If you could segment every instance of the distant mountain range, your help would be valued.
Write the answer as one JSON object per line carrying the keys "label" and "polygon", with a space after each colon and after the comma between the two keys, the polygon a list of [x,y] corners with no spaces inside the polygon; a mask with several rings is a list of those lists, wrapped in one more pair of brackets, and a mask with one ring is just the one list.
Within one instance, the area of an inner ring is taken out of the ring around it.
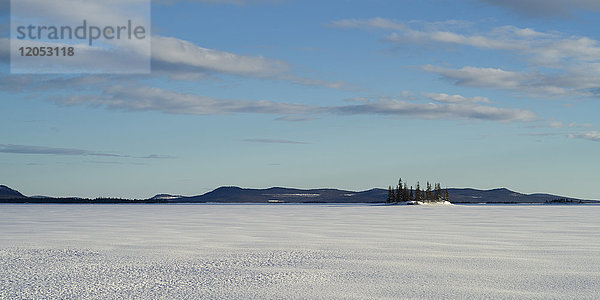
{"label": "distant mountain range", "polygon": [[26,198],[26,196],[25,196],[19,192],[8,187],[4,185],[0,185],[0,199],[19,198]]}
{"label": "distant mountain range", "polygon": [[[168,202],[195,203],[230,203],[234,202],[249,203],[371,203],[386,202],[388,190],[383,189],[373,189],[357,192],[335,189],[298,189],[277,187],[265,189],[246,189],[238,187],[221,187],[202,195],[177,198],[170,198]],[[454,203],[543,203],[559,199],[577,202],[595,202],[597,201],[586,200],[547,194],[523,194],[503,188],[488,190],[481,190],[466,188],[449,188],[450,201]]]}
{"label": "distant mountain range", "polygon": [[221,187],[202,195],[189,197],[184,197],[173,200],[179,202],[195,202],[204,203],[208,202],[223,203],[233,202],[256,203],[275,203],[279,202],[292,203],[363,203],[384,202],[387,197],[387,190],[378,189],[374,189],[358,192],[347,191],[335,189],[298,189],[277,187],[265,189],[246,189],[238,187]]}
{"label": "distant mountain range", "polygon": [[[265,189],[249,189],[237,187],[221,187],[202,195],[188,197],[179,195],[159,194],[149,199],[137,200],[108,198],[96,199],[68,198],[51,198],[27,197],[18,192],[0,184],[0,202],[21,203],[128,203],[136,202],[151,203],[381,203],[386,201],[388,191],[384,189],[373,189],[357,192],[335,189],[299,189],[276,187]],[[600,203],[600,201],[586,200],[547,194],[523,194],[503,188],[488,190],[481,190],[466,188],[449,188],[450,202],[455,203],[542,203],[556,201],[582,203]]]}

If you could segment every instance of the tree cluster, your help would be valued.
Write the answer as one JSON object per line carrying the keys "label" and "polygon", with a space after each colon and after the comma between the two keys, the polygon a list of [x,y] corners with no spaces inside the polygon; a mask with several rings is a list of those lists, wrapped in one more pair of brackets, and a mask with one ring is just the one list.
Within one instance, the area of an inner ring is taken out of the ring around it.
{"label": "tree cluster", "polygon": [[442,190],[440,183],[436,183],[433,187],[428,180],[426,186],[423,190],[418,181],[414,190],[412,186],[408,187],[406,182],[403,182],[400,177],[398,184],[395,187],[389,186],[388,193],[387,203],[394,203],[414,201],[419,202],[439,202],[450,201],[448,189]]}

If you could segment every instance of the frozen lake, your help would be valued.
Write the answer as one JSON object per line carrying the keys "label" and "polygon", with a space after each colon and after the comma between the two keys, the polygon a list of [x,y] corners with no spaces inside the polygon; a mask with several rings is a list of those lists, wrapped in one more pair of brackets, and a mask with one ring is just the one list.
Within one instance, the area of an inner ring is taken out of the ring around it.
{"label": "frozen lake", "polygon": [[546,205],[518,206],[438,206],[294,205],[26,205],[0,205],[0,299],[94,298],[101,299],[136,298],[154,299],[159,298],[185,299],[208,298],[291,298],[332,299],[400,298],[437,299],[445,298],[572,299],[600,299],[600,206],[550,206]]}

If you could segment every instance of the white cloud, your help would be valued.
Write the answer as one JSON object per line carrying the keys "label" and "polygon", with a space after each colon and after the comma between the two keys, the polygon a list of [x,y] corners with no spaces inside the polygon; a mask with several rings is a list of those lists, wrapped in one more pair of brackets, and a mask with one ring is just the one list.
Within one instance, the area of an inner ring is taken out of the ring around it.
{"label": "white cloud", "polygon": [[[116,86],[105,89],[103,95],[74,95],[57,97],[53,99],[57,103],[65,105],[79,105],[83,104],[127,111],[157,111],[174,114],[211,115],[224,115],[240,113],[250,113],[284,115],[279,120],[292,121],[305,121],[318,115],[328,114],[343,115],[382,115],[428,119],[473,120],[483,120],[509,122],[528,122],[538,120],[537,115],[533,112],[521,109],[511,109],[468,103],[446,103],[436,104],[432,103],[424,104],[384,98],[375,101],[358,104],[335,106],[313,106],[262,100],[258,101],[218,99],[198,95],[181,93],[147,86]],[[469,99],[483,102],[483,97]],[[457,95],[447,97],[459,99],[463,96]]]}
{"label": "white cloud", "polygon": [[541,37],[548,38],[556,37],[558,36],[552,33],[547,33],[539,32],[531,28],[520,28],[515,26],[509,25],[504,26],[496,27],[489,33],[492,36],[509,38],[514,37],[531,39],[532,38],[543,38]]}
{"label": "white cloud", "polygon": [[391,20],[379,17],[377,18],[363,20],[361,19],[350,19],[335,21],[331,23],[331,26],[343,28],[367,28],[365,27],[382,29],[401,30],[407,30],[407,25]]}
{"label": "white cloud", "polygon": [[516,12],[528,15],[545,17],[566,16],[571,16],[576,10],[587,11],[600,11],[600,3],[596,0],[480,0],[480,1],[509,9]]}
{"label": "white cloud", "polygon": [[282,80],[287,80],[293,83],[309,86],[317,86],[329,88],[334,89],[350,89],[355,87],[353,85],[343,81],[332,81],[316,79],[306,78],[297,76],[293,74],[284,74],[278,78]]}
{"label": "white cloud", "polygon": [[597,129],[595,128],[597,127],[592,124],[587,123],[581,124],[575,122],[565,123],[560,121],[554,120],[550,120],[547,125],[547,127],[555,128],[556,129],[569,128],[586,129],[588,130],[593,129]]}
{"label": "white cloud", "polygon": [[590,132],[574,134],[569,134],[568,137],[570,138],[574,138],[583,139],[591,141],[600,142],[600,132],[596,131],[592,131]]}
{"label": "white cloud", "polygon": [[461,95],[451,95],[443,93],[427,93],[426,96],[432,100],[439,102],[446,103],[490,103],[490,100],[488,98],[479,96],[473,97],[465,97]]}
{"label": "white cloud", "polygon": [[568,125],[564,123],[559,121],[552,121],[547,125],[553,128],[563,128],[567,126]]}
{"label": "white cloud", "polygon": [[450,20],[430,22],[419,20],[412,20],[405,22],[389,19],[378,17],[374,18],[368,19],[344,19],[331,22],[329,25],[333,27],[344,28],[367,28],[387,30],[408,31],[413,31],[412,26],[418,26],[427,30],[428,31],[433,31],[451,28],[466,28],[472,26],[473,22],[462,20],[456,20],[450,19]]}
{"label": "white cloud", "polygon": [[463,119],[484,120],[510,122],[515,121],[525,122],[534,121],[538,119],[537,115],[531,111],[520,109],[508,109],[489,106],[466,104],[458,104],[454,103],[448,104],[436,104],[432,103],[426,104],[413,103],[405,101],[395,100],[378,100],[380,101],[359,105],[355,105],[332,107],[330,109],[335,112],[341,114],[376,114],[396,116],[412,117],[428,119]]}
{"label": "white cloud", "polygon": [[147,86],[114,86],[105,89],[103,94],[99,96],[87,95],[73,95],[54,98],[54,102],[67,105],[86,104],[94,106],[103,106],[108,108],[129,111],[158,111],[173,114],[216,115],[224,115],[236,113],[290,114],[302,114],[314,112],[314,108],[305,105],[281,103],[263,100],[257,101],[232,100],[218,99],[198,95],[181,93]]}
{"label": "white cloud", "polygon": [[72,148],[49,147],[45,146],[24,145],[8,144],[0,144],[0,153],[23,154],[53,155],[82,156],[116,157],[121,158],[139,158],[150,159],[171,158],[173,157],[168,156],[153,154],[139,157],[139,156],[124,155],[111,153],[94,151]]}
{"label": "white cloud", "polygon": [[[246,56],[219,50],[203,48],[191,42],[171,37],[153,36],[152,41],[152,75],[158,76],[165,75],[174,80],[201,80],[209,77],[213,74],[224,74],[274,80],[281,80],[301,85],[324,87],[334,89],[346,89],[352,86],[344,81],[333,81],[302,77],[293,73],[288,63],[280,60],[271,59],[260,56]],[[70,57],[60,61],[65,67],[73,67],[79,65],[106,70],[121,69],[132,61],[139,61],[127,55],[120,55],[116,61],[113,54],[100,48],[80,45],[76,47],[78,60]],[[8,63],[10,41],[6,38],[0,38],[0,56]],[[36,82],[29,80],[30,85],[41,85],[41,81]],[[129,54],[138,57],[134,52]],[[55,86],[59,88],[63,86]]]}
{"label": "white cloud", "polygon": [[168,63],[168,68],[175,69],[179,66],[188,66],[198,68],[199,70],[210,71],[246,76],[267,77],[285,73],[289,68],[285,62],[277,60],[269,59],[263,57],[243,56],[228,52],[200,47],[193,43],[172,37],[153,36],[152,53],[153,59],[162,62]]}
{"label": "white cloud", "polygon": [[447,31],[442,31],[426,32],[414,30],[407,30],[401,35],[394,33],[387,37],[388,41],[396,43],[406,43],[406,42],[418,44],[445,43],[464,45],[482,48],[509,50],[516,50],[522,47],[520,45],[507,42],[479,35],[469,36]]}
{"label": "white cloud", "polygon": [[[445,68],[436,66],[427,65],[422,68],[426,71],[439,74],[444,78],[452,81],[458,85],[481,88],[489,88],[510,90],[522,92],[531,95],[565,95],[570,92],[577,93],[577,89],[582,87],[579,84],[571,85],[559,82],[559,78],[542,74],[534,74],[509,71],[497,68],[487,68],[465,67],[458,69]],[[585,93],[579,93],[581,96]]]}
{"label": "white cloud", "polygon": [[[351,86],[345,82],[305,77],[295,74],[289,64],[281,60],[249,55],[242,55],[230,52],[202,47],[192,42],[172,37],[152,35],[152,68],[155,75],[165,75],[175,80],[200,80],[206,78],[208,73],[236,75],[264,79],[288,81],[297,84],[309,86],[317,86],[335,89],[343,89]],[[145,0],[108,0],[103,2],[94,0],[79,1],[65,0],[48,1],[38,0],[25,0],[19,2],[20,11],[33,15],[44,16],[46,20],[54,20],[60,23],[80,25],[84,17],[88,22],[106,25],[122,24],[128,18],[123,14],[124,8],[115,12],[114,6],[122,7],[131,4],[143,4]],[[105,68],[98,72],[107,72],[106,68],[113,66],[126,66],[135,60],[142,53],[146,59],[150,53],[149,49],[138,49],[128,44],[130,51],[125,51],[118,56],[119,60],[109,61],[105,58],[115,57],[99,49],[81,47],[77,51],[79,61],[71,57],[64,61],[72,65],[76,63],[86,63],[92,67]],[[242,4],[274,3],[279,1],[273,0],[191,0],[200,2]],[[8,39],[0,39],[0,56],[6,62],[9,54]],[[144,11],[133,10],[143,17]],[[123,67],[126,71],[132,68]],[[179,2],[166,0],[170,3]]]}
{"label": "white cloud", "polygon": [[260,56],[245,56],[219,50],[203,48],[191,42],[171,37],[154,36],[152,40],[152,55],[153,61],[152,70],[158,74],[166,74],[173,79],[205,78],[207,72],[212,72],[265,79],[282,80],[306,86],[317,86],[335,89],[343,89],[351,86],[345,82],[301,77],[293,73],[289,64],[281,60],[271,59]]}
{"label": "white cloud", "polygon": [[417,30],[410,28],[393,33],[388,36],[387,40],[394,43],[435,44],[443,43],[474,47],[483,49],[511,51],[527,57],[531,63],[542,66],[556,68],[563,68],[575,62],[588,62],[600,60],[600,42],[587,37],[569,36],[558,33],[543,33],[530,28],[520,28],[512,26],[497,27],[486,33],[468,34],[450,31],[430,30]]}
{"label": "white cloud", "polygon": [[458,69],[452,69],[429,65],[425,65],[422,69],[428,72],[438,73],[446,78],[456,81],[457,84],[475,87],[490,87],[510,89],[518,88],[520,86],[520,82],[527,79],[526,75],[516,72],[507,71],[496,68],[487,68],[465,67]]}
{"label": "white cloud", "polygon": [[472,47],[483,50],[503,51],[514,54],[518,59],[525,59],[529,64],[527,71],[512,71],[499,68],[490,68],[467,66],[457,69],[442,68],[429,65],[422,67],[427,71],[437,73],[459,85],[505,89],[525,93],[529,96],[600,96],[600,42],[589,37],[568,35],[560,32],[540,32],[530,28],[520,28],[513,26],[502,26],[494,28],[488,32],[478,33],[473,27],[463,33],[461,27],[445,27],[413,22],[404,23],[380,18],[362,20],[341,20],[333,23],[336,27],[369,28],[377,28],[392,31],[385,40],[394,43],[421,45],[431,45],[438,49],[444,49],[444,44]]}

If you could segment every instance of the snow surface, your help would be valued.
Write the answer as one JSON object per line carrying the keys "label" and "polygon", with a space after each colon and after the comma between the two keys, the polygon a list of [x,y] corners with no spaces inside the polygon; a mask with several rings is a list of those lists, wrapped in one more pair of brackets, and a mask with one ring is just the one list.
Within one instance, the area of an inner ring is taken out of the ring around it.
{"label": "snow surface", "polygon": [[26,205],[0,205],[0,299],[120,299],[124,298],[163,299],[234,298],[337,299],[398,298],[439,299],[600,299],[600,206],[466,206],[462,205],[418,206],[328,205]]}
{"label": "snow surface", "polygon": [[422,205],[454,205],[451,202],[447,201],[426,202],[418,201],[409,201],[413,203],[413,204]]}

